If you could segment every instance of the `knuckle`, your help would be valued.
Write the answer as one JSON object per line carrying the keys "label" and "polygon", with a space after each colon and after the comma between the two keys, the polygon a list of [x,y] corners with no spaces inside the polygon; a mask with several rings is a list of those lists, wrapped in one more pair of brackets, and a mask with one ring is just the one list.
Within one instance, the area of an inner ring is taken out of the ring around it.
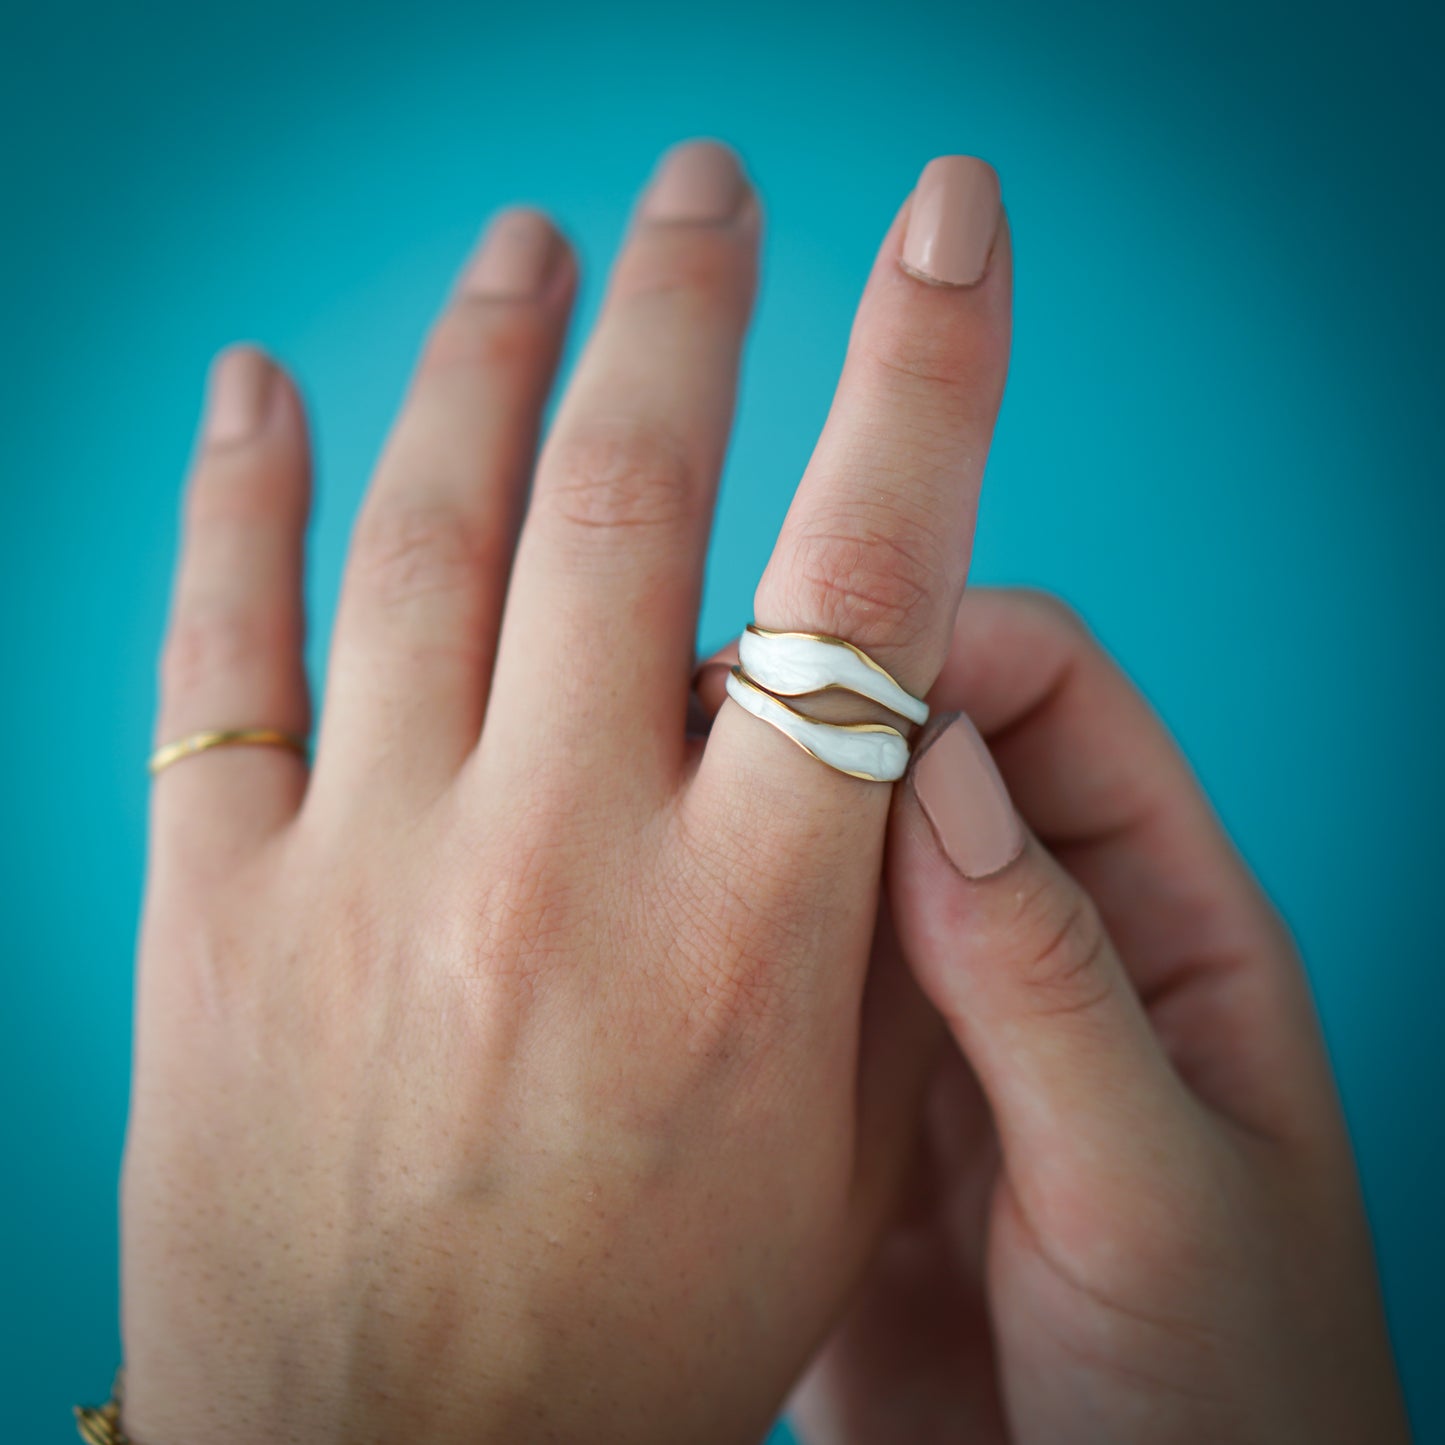
{"label": "knuckle", "polygon": [[723,317],[734,316],[746,308],[753,275],[752,245],[741,245],[738,236],[716,228],[688,227],[684,228],[654,227],[642,232],[624,257],[613,284],[611,301],[623,305],[681,304]]}
{"label": "knuckle", "polygon": [[1092,634],[1086,622],[1072,606],[1056,594],[1041,589],[1021,588],[1014,592],[1022,604],[1032,610],[1049,630],[1068,636],[1071,641],[1078,643],[1092,642]]}
{"label": "knuckle", "polygon": [[[683,844],[676,856],[687,861],[664,873],[662,915],[683,919],[684,926],[671,931],[677,941],[675,973],[684,992],[685,1025],[690,1049],[726,1049],[734,1036],[772,1037],[789,1028],[807,1007],[803,983],[808,975],[805,961],[817,953],[821,923],[816,912],[797,908],[795,855],[780,841],[746,835],[727,826],[708,826],[704,835],[701,818],[690,820],[679,814]],[[830,826],[819,817],[819,837]]]}
{"label": "knuckle", "polygon": [[304,494],[297,468],[278,457],[261,457],[227,453],[204,458],[196,469],[186,490],[184,513],[187,530],[212,532],[223,528],[248,529],[295,517]]}
{"label": "knuckle", "polygon": [[730,1053],[743,1045],[755,1048],[759,1039],[779,1037],[798,1012],[798,973],[774,954],[748,946],[757,940],[736,936],[735,931],[725,928],[721,948],[711,959],[688,970],[682,1030],[690,1053]]}
{"label": "knuckle", "polygon": [[537,499],[567,527],[585,532],[596,531],[674,529],[690,521],[697,506],[698,483],[686,454],[671,436],[659,429],[636,425],[599,425],[593,424],[558,439],[550,446]]}
{"label": "knuckle", "polygon": [[1118,984],[1117,971],[1109,966],[1111,944],[1097,907],[1083,890],[1047,879],[1019,893],[1013,917],[1006,924],[1008,958],[1038,1016],[1088,1015],[1108,1001]]}
{"label": "knuckle", "polygon": [[743,1040],[777,1037],[795,1019],[802,1006],[800,981],[804,974],[795,964],[802,950],[781,910],[759,905],[759,898],[735,876],[731,885],[676,883],[669,891],[667,911],[690,925],[676,931],[681,945],[674,968],[681,997],[682,1028],[690,1052],[729,1052]]}
{"label": "knuckle", "polygon": [[973,410],[998,388],[993,374],[997,366],[991,346],[981,346],[973,329],[943,322],[930,325],[913,316],[873,327],[860,346],[864,361],[879,371],[890,386],[902,389],[916,400],[932,401]]}
{"label": "knuckle", "polygon": [[209,690],[218,679],[254,674],[260,666],[287,655],[297,644],[296,622],[279,609],[251,609],[235,605],[191,605],[176,619],[167,636],[161,659],[161,678],[165,695],[177,697]]}
{"label": "knuckle", "polygon": [[838,520],[801,534],[793,542],[787,568],[789,614],[818,620],[819,630],[844,636],[866,648],[886,643],[907,648],[924,638],[938,610],[934,603],[940,571],[935,555],[937,546],[916,529],[895,519],[875,519],[864,516]]}
{"label": "knuckle", "polygon": [[404,605],[431,595],[476,592],[483,578],[505,561],[498,536],[453,506],[409,501],[373,504],[363,515],[357,529],[351,565],[355,581],[381,605]]}
{"label": "knuckle", "polygon": [[535,309],[476,297],[459,297],[444,311],[434,326],[422,354],[417,376],[423,379],[458,370],[503,375],[532,369],[539,360],[545,344],[545,326]]}

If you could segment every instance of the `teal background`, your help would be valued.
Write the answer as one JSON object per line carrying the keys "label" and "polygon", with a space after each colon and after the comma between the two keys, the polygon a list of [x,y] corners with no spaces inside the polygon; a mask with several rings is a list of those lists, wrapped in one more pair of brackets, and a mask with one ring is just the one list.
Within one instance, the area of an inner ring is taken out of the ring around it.
{"label": "teal background", "polygon": [[765,282],[707,588],[703,642],[735,631],[827,404],[856,296],[880,233],[923,161],[938,151],[977,151],[1000,168],[1017,252],[1016,360],[989,474],[975,575],[1053,587],[1078,604],[1161,707],[1304,944],[1359,1151],[1396,1338],[1421,1440],[1445,1440],[1445,1198],[1440,901],[1442,301],[1440,10],[1422,5],[1096,3],[551,6],[140,3],[72,0],[0,18],[4,344],[0,349],[0,596],[4,619],[3,1048],[0,1412],[9,1439],[62,1441],[72,1399],[103,1396],[117,1357],[114,1188],[125,1111],[131,958],[141,871],[152,675],[175,539],[175,504],[208,355],[233,337],[257,338],[298,371],[313,405],[322,473],[311,585],[320,666],[350,518],[427,320],[486,213],[516,198],[547,204],[576,238],[589,269],[584,322],[636,188],[665,144],[697,132],[728,137],[745,153],[771,212]]}

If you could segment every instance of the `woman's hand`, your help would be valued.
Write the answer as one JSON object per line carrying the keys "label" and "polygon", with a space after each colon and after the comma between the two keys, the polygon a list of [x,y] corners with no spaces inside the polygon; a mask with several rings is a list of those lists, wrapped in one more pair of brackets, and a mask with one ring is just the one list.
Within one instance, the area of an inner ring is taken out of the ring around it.
{"label": "woman's hand", "polygon": [[[146,1445],[207,1441],[739,1440],[757,1437],[832,1322],[893,1207],[930,1058],[931,1022],[897,963],[867,973],[891,790],[833,773],[737,707],[724,709],[705,744],[685,734],[699,578],[754,280],[760,207],[728,152],[706,144],[675,152],[641,205],[592,336],[534,471],[533,449],[576,278],[567,245],[539,214],[515,212],[499,220],[436,327],[361,514],[341,600],[313,769],[280,748],[218,748],[156,777],[122,1210],[128,1431]],[[993,174],[983,163],[957,159],[932,165],[886,239],[860,308],[836,402],[756,598],[762,624],[840,634],[868,649],[914,693],[928,691],[948,652],[1008,349],[1011,251]],[[164,673],[160,741],[226,726],[307,730],[301,599],[308,460],[301,405],[290,381],[258,353],[239,349],[221,360],[193,480]]]}
{"label": "woman's hand", "polygon": [[[933,1083],[913,1201],[887,1239],[857,1301],[794,1402],[807,1445],[1025,1442],[1114,1445],[1219,1442],[1397,1442],[1407,1438],[1351,1156],[1302,972],[1289,940],[1149,707],[1070,613],[1036,594],[971,592],[933,701],[971,714],[1003,776],[966,718],[927,739],[895,801],[888,865],[893,924],[916,974],[958,1043]],[[1024,834],[1002,780],[1035,836]]]}

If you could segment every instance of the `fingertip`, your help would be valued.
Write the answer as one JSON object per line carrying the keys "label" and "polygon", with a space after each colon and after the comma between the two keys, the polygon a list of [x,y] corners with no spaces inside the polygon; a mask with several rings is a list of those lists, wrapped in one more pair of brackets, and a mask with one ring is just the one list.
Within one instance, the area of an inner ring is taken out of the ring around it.
{"label": "fingertip", "polygon": [[1024,850],[1027,835],[988,746],[967,714],[961,712],[937,721],[935,727],[919,741],[904,786],[913,794],[942,855],[962,878],[975,882],[990,878],[1010,865]]}
{"label": "fingertip", "polygon": [[965,154],[935,157],[923,169],[908,205],[908,214],[898,258],[899,268],[908,276],[927,285],[951,288],[968,288],[977,285],[987,273],[1002,221],[1001,185],[997,171],[983,159]]}
{"label": "fingertip", "polygon": [[491,218],[462,274],[458,288],[461,295],[479,299],[511,301],[546,301],[554,298],[565,285],[574,263],[571,245],[553,218],[541,209],[526,205],[515,205],[504,208]]}
{"label": "fingertip", "polygon": [[184,489],[183,508],[187,526],[271,512],[304,519],[311,504],[311,452],[305,405],[297,382],[271,354],[251,341],[230,344],[215,354],[208,370],[205,403],[198,442]]}
{"label": "fingertip", "polygon": [[959,943],[966,931],[983,929],[991,913],[990,899],[998,895],[1000,876],[1013,869],[1028,850],[1029,836],[985,743],[966,713],[935,715],[917,737],[908,771],[895,789],[890,811],[886,866],[895,923],[909,942],[910,958],[921,985],[945,1016],[955,1016],[953,994],[966,981],[958,973]]}
{"label": "fingertip", "polygon": [[663,154],[644,193],[638,211],[643,222],[667,224],[723,225],[745,221],[750,213],[756,214],[756,196],[740,156],[734,148],[713,138],[699,138],[680,142]]}
{"label": "fingertip", "polygon": [[254,439],[264,428],[270,410],[278,369],[268,354],[254,343],[243,342],[228,345],[213,357],[208,372],[202,436],[203,444],[210,450],[242,445]]}

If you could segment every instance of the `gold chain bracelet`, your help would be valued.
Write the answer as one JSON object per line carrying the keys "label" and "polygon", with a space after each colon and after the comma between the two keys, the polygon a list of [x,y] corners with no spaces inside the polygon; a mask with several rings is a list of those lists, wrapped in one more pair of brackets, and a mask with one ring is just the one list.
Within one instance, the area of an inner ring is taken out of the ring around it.
{"label": "gold chain bracelet", "polygon": [[123,1370],[116,1374],[111,1399],[106,1405],[98,1408],[79,1406],[74,1407],[75,1420],[81,1438],[88,1445],[135,1445],[122,1429],[120,1420],[123,1382]]}

